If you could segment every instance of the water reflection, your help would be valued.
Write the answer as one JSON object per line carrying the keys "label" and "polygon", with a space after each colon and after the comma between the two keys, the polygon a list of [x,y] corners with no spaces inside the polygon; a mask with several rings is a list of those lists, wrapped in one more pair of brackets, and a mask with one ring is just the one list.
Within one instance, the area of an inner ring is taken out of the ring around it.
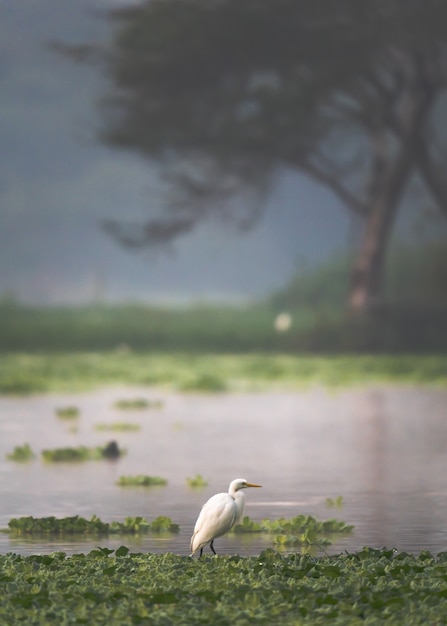
{"label": "water reflection", "polygon": [[[0,534],[0,551],[39,552],[61,549],[67,552],[87,551],[99,545],[115,548],[123,544],[136,551],[188,553],[189,540],[200,506],[213,493],[226,490],[231,479],[241,476],[264,485],[263,490],[248,493],[246,513],[255,519],[311,514],[319,518],[338,517],[355,526],[354,534],[335,543],[331,551],[359,549],[365,545],[394,547],[414,552],[427,548],[435,553],[447,548],[446,524],[447,514],[447,394],[446,390],[379,387],[330,392],[317,388],[301,393],[236,394],[203,396],[174,394],[163,396],[147,390],[112,389],[76,396],[47,395],[28,398],[0,398],[0,487],[2,495],[0,527],[5,527],[10,518],[25,515],[44,516],[97,515],[105,521],[121,521],[127,516],[141,515],[149,519],[166,514],[182,526],[180,534],[170,538],[144,537],[140,538],[118,537],[88,541],[40,541],[16,539]],[[88,462],[81,464],[44,464],[40,458],[24,466],[6,460],[6,454],[27,441],[36,453],[45,448],[84,445],[104,445],[111,436],[95,430],[95,423],[126,421],[141,424],[140,432],[124,432],[113,436],[129,453],[117,461]],[[216,550],[226,553],[256,554],[271,543],[263,536],[242,537],[234,535],[217,539]],[[115,484],[120,475],[153,474],[168,478],[168,486],[161,488],[119,488]],[[162,398],[163,410],[118,411],[114,406],[116,400],[128,397]],[[54,415],[56,407],[75,405],[80,409],[77,431]],[[185,478],[201,474],[210,482],[204,490],[189,490]],[[341,510],[327,509],[326,499],[343,495],[344,505]]]}

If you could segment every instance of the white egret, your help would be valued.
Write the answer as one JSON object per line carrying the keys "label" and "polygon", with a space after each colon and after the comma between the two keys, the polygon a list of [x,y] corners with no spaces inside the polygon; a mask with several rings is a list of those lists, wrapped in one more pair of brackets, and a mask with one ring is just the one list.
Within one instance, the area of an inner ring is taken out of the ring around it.
{"label": "white egret", "polygon": [[219,493],[211,497],[203,506],[195,525],[193,535],[191,539],[191,556],[200,548],[200,556],[202,556],[203,548],[208,544],[214,554],[216,554],[213,543],[216,538],[221,536],[228,532],[233,526],[241,521],[243,516],[245,501],[245,495],[242,490],[249,487],[261,487],[261,485],[249,483],[245,479],[239,478],[234,480],[230,483],[228,493]]}

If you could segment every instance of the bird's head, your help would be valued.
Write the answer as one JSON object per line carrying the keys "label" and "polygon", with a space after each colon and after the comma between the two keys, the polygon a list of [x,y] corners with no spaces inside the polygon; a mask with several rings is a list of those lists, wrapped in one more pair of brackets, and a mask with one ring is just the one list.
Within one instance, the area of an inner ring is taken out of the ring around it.
{"label": "bird's head", "polygon": [[229,488],[229,492],[234,492],[250,487],[262,487],[261,485],[247,482],[247,480],[245,479],[239,478],[232,481]]}

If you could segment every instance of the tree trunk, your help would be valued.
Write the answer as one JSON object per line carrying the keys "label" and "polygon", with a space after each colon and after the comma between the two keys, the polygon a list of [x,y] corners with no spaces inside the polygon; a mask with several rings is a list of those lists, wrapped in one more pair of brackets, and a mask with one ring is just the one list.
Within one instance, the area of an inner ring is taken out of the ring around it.
{"label": "tree trunk", "polygon": [[431,104],[431,94],[420,90],[415,92],[409,91],[399,119],[396,122],[396,133],[399,139],[399,146],[395,154],[387,154],[390,150],[384,137],[380,131],[372,135],[375,157],[371,174],[370,207],[367,213],[365,230],[359,253],[353,267],[349,300],[349,309],[354,313],[364,313],[376,307],[381,302],[384,268],[389,238],[394,222],[399,203],[405,188],[415,169],[417,161],[418,139],[421,127],[424,123]]}
{"label": "tree trunk", "polygon": [[376,200],[368,216],[362,244],[353,267],[349,300],[349,309],[355,313],[361,313],[373,309],[380,301],[384,270],[384,266],[388,240],[393,224],[396,211],[396,204],[393,208],[385,196]]}

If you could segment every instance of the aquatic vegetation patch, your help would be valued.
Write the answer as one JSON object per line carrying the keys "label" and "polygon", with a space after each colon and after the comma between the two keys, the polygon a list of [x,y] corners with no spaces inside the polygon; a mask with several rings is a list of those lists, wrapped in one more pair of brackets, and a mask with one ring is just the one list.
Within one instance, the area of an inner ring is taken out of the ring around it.
{"label": "aquatic vegetation patch", "polygon": [[25,445],[19,446],[21,445],[15,446],[13,452],[6,455],[6,459],[17,462],[27,462],[34,459],[36,456],[28,443],[23,444]]}
{"label": "aquatic vegetation patch", "polygon": [[120,432],[133,431],[137,431],[141,430],[141,426],[142,425],[128,422],[114,422],[112,423],[99,423],[95,425],[95,429],[99,431],[116,431]]}
{"label": "aquatic vegetation patch", "polygon": [[207,373],[199,373],[192,378],[188,378],[178,384],[178,390],[185,392],[218,393],[228,391],[228,385],[224,378],[215,374]]}
{"label": "aquatic vegetation patch", "polygon": [[8,528],[3,530],[14,536],[55,536],[74,535],[95,536],[115,534],[131,535],[153,533],[179,533],[179,525],[172,522],[169,517],[159,516],[151,522],[142,517],[126,517],[124,522],[114,521],[110,522],[104,522],[95,515],[89,520],[79,516],[60,518],[52,516],[40,518],[35,518],[31,516],[17,518],[12,518],[8,523]]}
{"label": "aquatic vegetation patch", "polygon": [[91,448],[84,446],[59,448],[42,450],[42,457],[45,462],[57,463],[60,462],[81,462],[85,461],[117,458],[125,454],[125,450],[119,448],[118,444],[115,442],[111,442],[103,447],[99,446]]}
{"label": "aquatic vegetation patch", "polygon": [[163,404],[161,400],[150,400],[143,398],[135,398],[133,399],[121,399],[115,402],[114,407],[121,410],[127,410],[152,409],[158,409],[162,408]]}
{"label": "aquatic vegetation patch", "polygon": [[142,475],[137,475],[135,476],[120,476],[116,484],[119,486],[129,487],[127,486],[135,487],[139,487],[164,486],[168,484],[167,479],[158,476]]}
{"label": "aquatic vegetation patch", "polygon": [[354,527],[340,520],[332,519],[321,521],[309,515],[299,515],[290,519],[282,518],[273,520],[265,519],[260,522],[256,522],[245,516],[240,524],[234,527],[232,532],[237,533],[267,533],[272,535],[273,543],[278,547],[285,547],[309,545],[329,545],[333,537],[338,535],[351,533]]}
{"label": "aquatic vegetation patch", "polygon": [[56,412],[57,417],[61,419],[68,420],[76,419],[79,417],[80,413],[79,408],[75,406],[68,406],[66,407],[56,408],[55,412]]}
{"label": "aquatic vegetation patch", "polygon": [[134,626],[138,624],[195,626],[201,624],[249,626],[253,624],[299,626],[380,624],[422,626],[447,623],[447,552],[435,556],[425,551],[417,556],[390,550],[364,549],[356,553],[316,558],[299,554],[283,555],[268,549],[256,557],[212,556],[194,559],[169,553],[160,555],[133,553],[123,546],[115,551],[100,547],[86,555],[78,554],[68,557],[61,551],[46,555],[23,556],[12,553],[0,556],[0,624],[33,624],[37,626],[79,624],[89,623],[98,626]]}
{"label": "aquatic vegetation patch", "polygon": [[340,495],[335,498],[329,498],[331,497],[326,498],[326,506],[329,508],[342,508],[344,503],[343,500],[343,496]]}
{"label": "aquatic vegetation patch", "polygon": [[197,476],[191,478],[189,477],[186,478],[187,485],[192,488],[202,488],[208,486],[208,482],[199,474],[195,475]]}

